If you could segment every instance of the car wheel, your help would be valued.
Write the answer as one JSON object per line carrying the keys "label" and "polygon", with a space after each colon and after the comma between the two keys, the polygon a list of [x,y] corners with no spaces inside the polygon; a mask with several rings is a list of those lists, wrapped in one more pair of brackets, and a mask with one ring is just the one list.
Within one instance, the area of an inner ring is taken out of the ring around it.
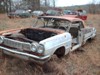
{"label": "car wheel", "polygon": [[65,48],[64,47],[60,47],[62,48],[57,49],[55,53],[53,54],[57,54],[55,55],[59,58],[62,58],[64,56],[65,52]]}
{"label": "car wheel", "polygon": [[7,16],[11,19],[14,17],[11,16]]}

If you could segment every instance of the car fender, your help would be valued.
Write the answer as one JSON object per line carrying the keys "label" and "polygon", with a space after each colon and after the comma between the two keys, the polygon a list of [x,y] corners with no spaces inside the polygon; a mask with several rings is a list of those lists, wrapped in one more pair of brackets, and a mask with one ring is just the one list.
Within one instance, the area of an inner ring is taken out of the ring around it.
{"label": "car fender", "polygon": [[40,41],[40,44],[44,45],[45,48],[44,55],[53,55],[56,50],[61,47],[65,47],[66,51],[65,52],[66,55],[70,50],[72,42],[72,38],[70,33],[66,32],[67,33],[59,34],[49,38],[42,41]]}

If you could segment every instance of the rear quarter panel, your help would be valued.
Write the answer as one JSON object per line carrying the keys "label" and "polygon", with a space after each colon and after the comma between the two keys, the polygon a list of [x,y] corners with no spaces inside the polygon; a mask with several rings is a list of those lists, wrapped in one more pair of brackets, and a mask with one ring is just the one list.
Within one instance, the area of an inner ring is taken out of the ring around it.
{"label": "rear quarter panel", "polygon": [[96,35],[96,31],[94,29],[96,28],[92,27],[85,27],[82,31],[84,35],[84,41],[86,41],[91,38],[94,36],[92,35]]}

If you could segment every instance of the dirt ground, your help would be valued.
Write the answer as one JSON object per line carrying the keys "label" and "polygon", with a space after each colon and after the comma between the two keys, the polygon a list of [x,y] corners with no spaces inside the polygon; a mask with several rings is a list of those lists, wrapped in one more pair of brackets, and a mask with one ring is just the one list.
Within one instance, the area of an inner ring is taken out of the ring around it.
{"label": "dirt ground", "polygon": [[[4,63],[0,64],[0,75],[100,75],[100,15],[88,15],[88,21],[87,19],[86,23],[87,21],[94,25],[95,28],[96,26],[97,31],[97,35],[95,39],[93,41],[89,42],[87,42],[85,46],[83,48],[84,51],[79,51],[77,50],[71,53],[68,53],[70,54],[63,57],[65,58],[59,59],[55,56],[53,56],[51,60],[42,67],[38,65],[31,63],[33,64],[30,64],[27,62],[23,60],[12,57],[6,57]],[[21,19],[20,18],[14,19],[10,19],[4,14],[0,14],[0,31],[10,29],[19,28],[23,27],[32,26],[32,25],[34,21],[33,21],[34,19],[33,18],[29,18]]]}

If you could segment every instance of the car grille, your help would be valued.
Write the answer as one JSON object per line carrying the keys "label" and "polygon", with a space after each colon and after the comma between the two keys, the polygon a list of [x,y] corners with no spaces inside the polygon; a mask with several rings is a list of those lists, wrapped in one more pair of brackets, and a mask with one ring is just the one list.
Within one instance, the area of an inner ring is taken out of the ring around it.
{"label": "car grille", "polygon": [[31,44],[30,43],[22,42],[15,40],[7,38],[4,38],[3,46],[4,45],[9,47],[16,48],[22,50],[30,50],[31,46]]}

